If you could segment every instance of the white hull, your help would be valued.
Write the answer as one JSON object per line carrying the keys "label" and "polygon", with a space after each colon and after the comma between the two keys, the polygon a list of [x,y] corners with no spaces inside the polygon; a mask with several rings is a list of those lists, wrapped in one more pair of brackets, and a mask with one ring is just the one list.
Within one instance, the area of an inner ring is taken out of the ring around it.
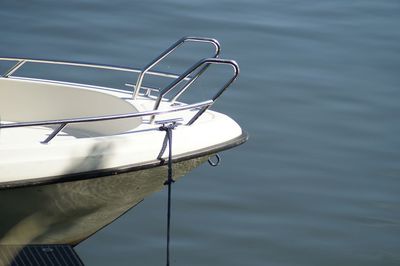
{"label": "white hull", "polygon": [[[81,180],[3,190],[0,191],[0,208],[2,212],[2,218],[0,222],[0,244],[68,244],[75,245],[110,223],[141,201],[148,195],[156,191],[161,190],[166,179],[166,166],[162,166],[114,175]],[[207,157],[203,157],[174,164],[174,178],[181,177],[204,161]]]}
{"label": "white hull", "polygon": [[[8,58],[0,59],[18,62],[0,78],[0,209],[2,218],[0,222],[0,244],[76,244],[110,223],[153,192],[161,189],[167,179],[166,162],[169,158],[173,161],[174,178],[180,177],[200,164],[216,152],[234,147],[246,141],[247,136],[235,121],[222,113],[209,110],[211,106],[237,77],[239,69],[235,61],[213,58],[203,59],[180,76],[158,72],[150,73],[150,69],[183,42],[192,41],[211,43],[216,47],[215,57],[219,55],[219,43],[213,39],[197,38],[185,38],[179,41],[141,71],[127,68],[66,62]],[[138,73],[138,79],[133,92],[105,87],[15,76],[16,71],[26,63],[87,67]],[[184,104],[177,100],[212,64],[230,66],[234,74],[211,99],[193,104]],[[145,74],[174,80],[162,90],[142,86]],[[165,131],[160,129],[161,125],[173,125],[172,154],[168,153]],[[176,94],[166,98],[172,90]]]}

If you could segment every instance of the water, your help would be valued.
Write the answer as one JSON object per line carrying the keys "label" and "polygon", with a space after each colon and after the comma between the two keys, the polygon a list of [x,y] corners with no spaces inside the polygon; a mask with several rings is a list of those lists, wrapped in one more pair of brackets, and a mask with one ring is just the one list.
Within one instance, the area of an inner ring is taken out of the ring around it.
{"label": "water", "polygon": [[[106,63],[141,67],[174,41],[185,35],[211,36],[219,39],[223,46],[223,57],[237,59],[242,71],[240,78],[218,103],[216,109],[232,115],[250,134],[251,138],[244,146],[223,153],[223,163],[218,169],[203,165],[173,186],[172,265],[400,265],[400,74],[400,2],[396,0],[275,1],[271,0],[236,1],[136,1],[73,0],[69,1],[2,1],[0,7],[0,55],[49,58]],[[77,247],[77,251],[88,265],[163,265],[165,257],[165,210],[166,190],[148,198],[136,208]]]}

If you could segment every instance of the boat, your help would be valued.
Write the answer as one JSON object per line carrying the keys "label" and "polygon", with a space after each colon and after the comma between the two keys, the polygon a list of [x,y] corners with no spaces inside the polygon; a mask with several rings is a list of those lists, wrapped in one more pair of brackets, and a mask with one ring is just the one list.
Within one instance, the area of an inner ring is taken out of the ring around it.
{"label": "boat", "polygon": [[[244,143],[249,136],[230,116],[209,109],[239,75],[239,66],[235,61],[220,58],[220,44],[216,39],[197,37],[184,37],[172,45],[143,68],[136,68],[99,64],[27,58],[1,57],[0,62],[10,64],[0,77],[0,208],[1,212],[0,227],[0,245],[63,244],[75,246],[118,218],[139,203],[147,196],[163,188],[167,177],[168,162],[172,165],[173,174],[172,179],[176,180],[220,152]],[[125,81],[127,89],[96,85],[43,77],[37,74],[43,65],[54,69],[66,67],[129,74],[132,80]],[[154,70],[166,58],[173,55],[178,48],[188,44],[211,45],[213,53],[199,60],[182,74],[177,74]],[[181,100],[209,70],[210,66],[228,68],[230,72],[223,85],[217,89],[209,99],[186,103]],[[147,86],[147,80],[154,78],[168,81],[166,87]],[[36,71],[25,75],[27,66]]]}

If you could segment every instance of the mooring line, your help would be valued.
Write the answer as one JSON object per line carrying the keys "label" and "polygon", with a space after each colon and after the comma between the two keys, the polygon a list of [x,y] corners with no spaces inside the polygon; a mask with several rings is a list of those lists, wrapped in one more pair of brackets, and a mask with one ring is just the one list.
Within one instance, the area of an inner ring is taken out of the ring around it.
{"label": "mooring line", "polygon": [[172,163],[172,130],[177,126],[176,123],[169,123],[171,124],[161,126],[159,129],[166,132],[166,134],[161,151],[158,157],[162,162],[166,161],[160,158],[165,151],[168,144],[168,177],[164,184],[168,186],[167,210],[167,236],[166,259],[166,265],[169,266],[170,264],[170,231],[171,213],[172,185],[175,181],[173,180]]}

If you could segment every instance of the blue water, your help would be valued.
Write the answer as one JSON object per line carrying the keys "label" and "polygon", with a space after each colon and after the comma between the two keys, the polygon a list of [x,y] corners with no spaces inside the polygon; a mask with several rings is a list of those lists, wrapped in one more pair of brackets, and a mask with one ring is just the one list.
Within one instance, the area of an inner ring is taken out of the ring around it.
{"label": "blue water", "polygon": [[[115,1],[95,0],[43,1],[0,1],[0,55],[65,59],[141,67],[181,36],[190,35],[216,37],[223,45],[223,57],[236,59],[241,67],[241,77],[218,103],[216,109],[232,116],[250,133],[250,140],[242,146],[223,153],[222,166],[215,168],[203,165],[175,184],[173,190],[172,244],[172,265],[400,265],[400,4],[399,0],[344,0],[322,1],[309,0],[197,1]],[[163,265],[165,258],[165,209],[166,191],[152,196],[114,223],[78,246],[76,250],[87,265]],[[180,60],[191,62],[188,54]]]}

